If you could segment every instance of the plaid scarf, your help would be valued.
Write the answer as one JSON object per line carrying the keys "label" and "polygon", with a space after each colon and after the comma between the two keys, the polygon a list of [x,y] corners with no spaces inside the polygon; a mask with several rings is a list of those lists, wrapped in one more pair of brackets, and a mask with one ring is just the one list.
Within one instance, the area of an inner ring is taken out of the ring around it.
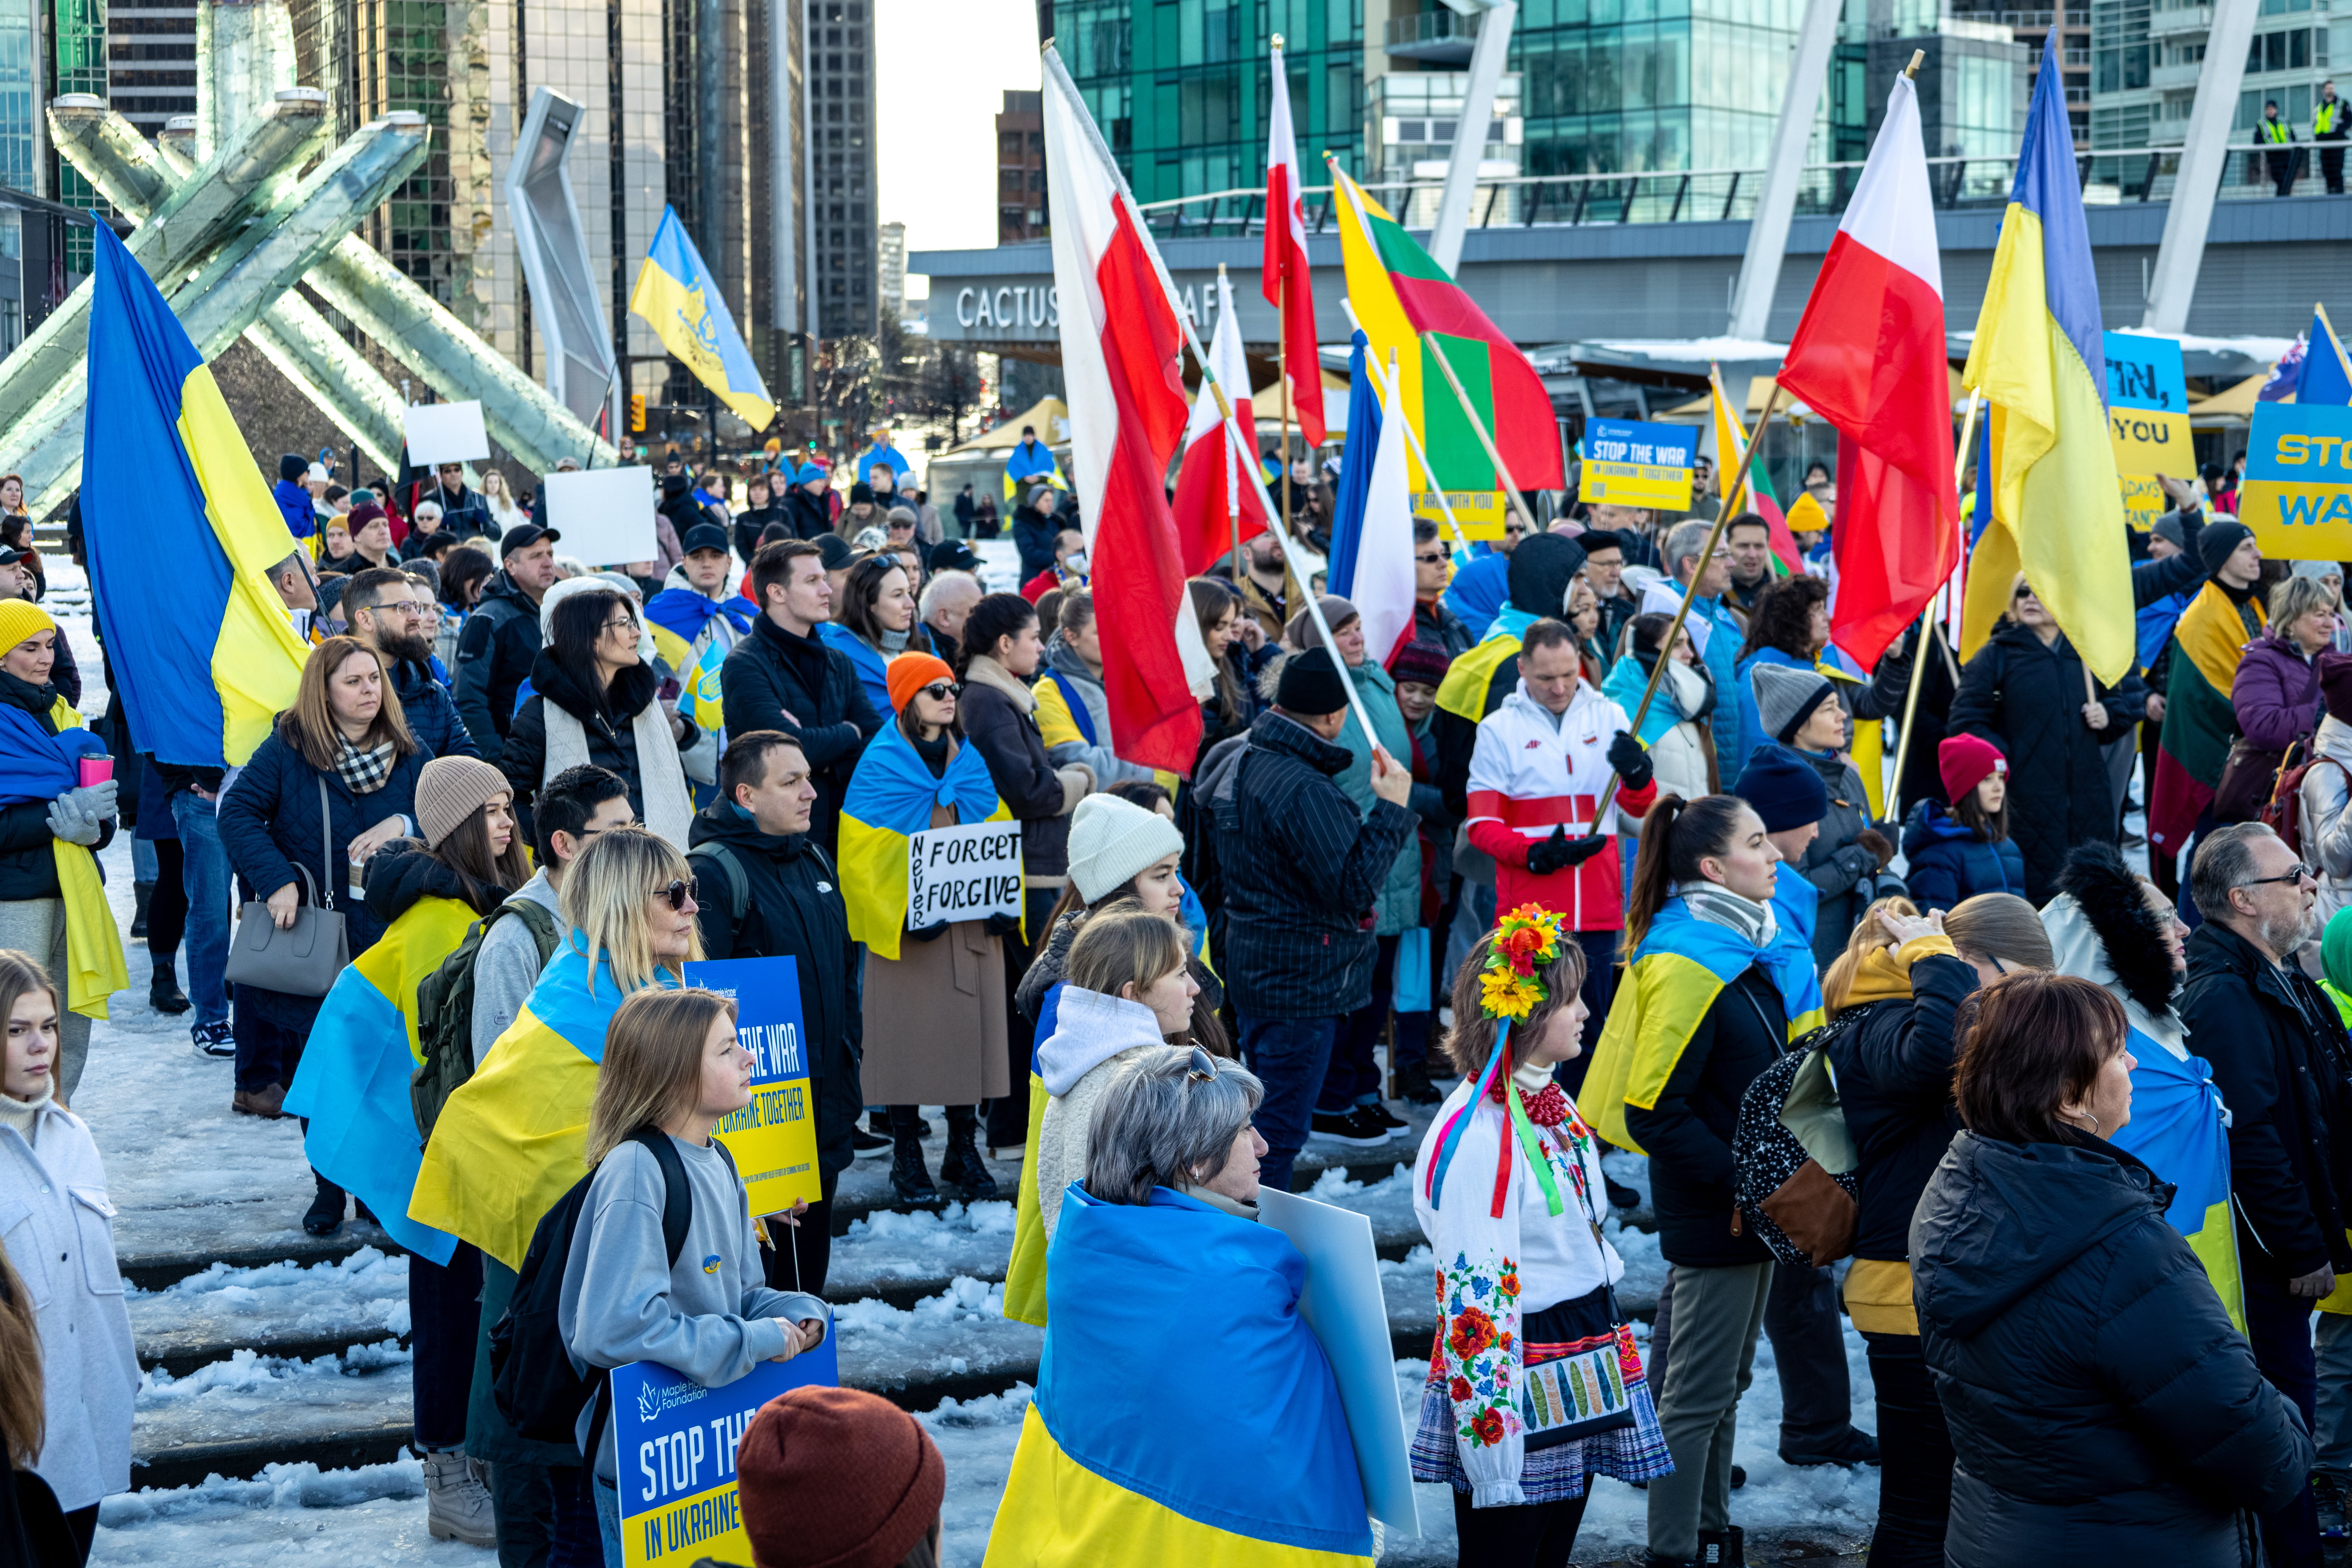
{"label": "plaid scarf", "polygon": [[361,749],[339,735],[340,748],[335,765],[338,776],[353,794],[363,795],[378,791],[387,782],[394,760],[394,745],[389,740],[371,749]]}

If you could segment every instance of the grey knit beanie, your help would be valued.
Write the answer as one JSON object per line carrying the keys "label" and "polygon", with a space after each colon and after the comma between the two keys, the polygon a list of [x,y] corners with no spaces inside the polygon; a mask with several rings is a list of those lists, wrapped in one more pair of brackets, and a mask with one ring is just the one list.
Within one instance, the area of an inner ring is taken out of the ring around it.
{"label": "grey knit beanie", "polygon": [[457,755],[435,758],[425,763],[418,776],[415,797],[418,825],[428,847],[436,848],[469,816],[479,812],[493,795],[509,792],[512,787],[499,768],[476,758]]}
{"label": "grey knit beanie", "polygon": [[1750,667],[1749,682],[1764,734],[1786,745],[1813,710],[1832,694],[1831,682],[1818,671],[1760,662]]}

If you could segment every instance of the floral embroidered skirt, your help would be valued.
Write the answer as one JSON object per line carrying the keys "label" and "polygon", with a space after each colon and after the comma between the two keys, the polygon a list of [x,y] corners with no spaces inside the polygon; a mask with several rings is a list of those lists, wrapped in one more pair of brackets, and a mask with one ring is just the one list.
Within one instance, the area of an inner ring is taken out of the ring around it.
{"label": "floral embroidered skirt", "polygon": [[[1634,1425],[1525,1453],[1520,1484],[1528,1503],[1549,1502],[1584,1496],[1589,1476],[1604,1475],[1633,1483],[1672,1473],[1674,1466],[1646,1381],[1630,1389]],[[1473,1490],[1460,1462],[1455,1436],[1455,1413],[1442,1375],[1425,1383],[1420,1421],[1411,1447],[1412,1471],[1416,1481],[1444,1482],[1465,1495]]]}

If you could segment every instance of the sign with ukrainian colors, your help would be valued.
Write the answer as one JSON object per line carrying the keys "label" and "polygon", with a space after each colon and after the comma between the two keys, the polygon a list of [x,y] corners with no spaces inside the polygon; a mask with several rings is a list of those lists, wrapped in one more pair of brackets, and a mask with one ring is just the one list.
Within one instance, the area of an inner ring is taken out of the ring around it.
{"label": "sign with ukrainian colors", "polygon": [[2169,509],[2169,501],[2157,478],[2151,475],[2120,474],[2119,479],[2127,521],[2139,531],[2146,531],[2160,515]]}
{"label": "sign with ukrainian colors", "polygon": [[2287,559],[2336,560],[2352,558],[2352,407],[2260,403],[2256,404],[2239,504],[2239,520],[2251,528],[2264,555]]}
{"label": "sign with ukrainian colors", "polygon": [[679,1568],[705,1560],[749,1564],[752,1553],[739,1511],[736,1454],[743,1433],[761,1406],[793,1387],[838,1385],[835,1325],[829,1322],[823,1343],[786,1363],[761,1362],[742,1378],[720,1387],[705,1387],[658,1363],[640,1361],[613,1369],[610,1377],[624,1561],[627,1568]]}
{"label": "sign with ukrainian colors", "polygon": [[[749,1193],[751,1214],[761,1216],[790,1209],[796,1200],[819,1201],[823,1191],[816,1163],[813,1092],[808,1064],[796,958],[773,957],[688,963],[683,972],[686,984],[713,990],[736,1001],[739,1043],[754,1062],[751,1104],[720,1122],[714,1131],[731,1155]],[[723,887],[712,896],[727,897]]]}
{"label": "sign with ukrainian colors", "polygon": [[2197,466],[2188,416],[2183,358],[2177,340],[2108,331],[2103,334],[2110,431],[2118,473],[2196,479]]}
{"label": "sign with ukrainian colors", "polygon": [[1696,427],[1627,421],[1594,420],[1588,423],[1581,445],[1583,462],[1579,493],[1588,501],[1642,508],[1684,510],[1690,508],[1698,433]]}
{"label": "sign with ukrainian colors", "polygon": [[1441,507],[1438,490],[1418,489],[1411,493],[1412,516],[1436,522],[1444,532],[1447,507],[1465,537],[1472,541],[1493,541],[1502,539],[1508,508],[1501,489],[1467,491],[1450,489],[1443,492],[1444,506]]}

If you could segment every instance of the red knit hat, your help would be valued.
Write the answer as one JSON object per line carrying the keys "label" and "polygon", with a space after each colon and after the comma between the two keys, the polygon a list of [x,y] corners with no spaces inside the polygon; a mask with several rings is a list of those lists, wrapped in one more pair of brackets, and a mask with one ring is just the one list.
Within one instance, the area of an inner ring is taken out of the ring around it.
{"label": "red knit hat", "polygon": [[894,711],[904,709],[913,694],[923,687],[937,681],[954,682],[954,673],[944,661],[929,653],[908,652],[892,659],[886,668],[886,685]]}
{"label": "red knit hat", "polygon": [[895,1568],[939,1519],[945,1484],[944,1458],[916,1419],[877,1395],[848,1388],[805,1386],[784,1393],[760,1408],[743,1435],[737,1456],[740,1505],[756,1568]]}
{"label": "red knit hat", "polygon": [[2009,768],[2004,755],[1992,744],[1978,737],[1964,734],[1945,738],[1938,749],[1938,769],[1948,800],[1958,804],[1986,777],[1998,772],[2005,776]]}

